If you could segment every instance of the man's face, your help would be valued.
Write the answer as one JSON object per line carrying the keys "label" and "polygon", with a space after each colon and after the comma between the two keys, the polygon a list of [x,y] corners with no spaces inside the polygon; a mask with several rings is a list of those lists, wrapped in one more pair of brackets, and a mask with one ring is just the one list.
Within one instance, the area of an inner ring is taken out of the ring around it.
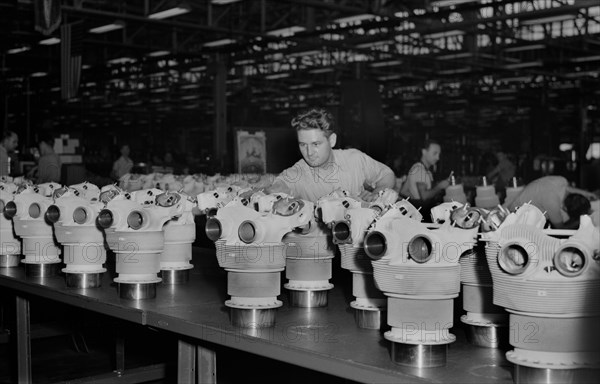
{"label": "man's face", "polygon": [[322,130],[316,129],[311,129],[309,130],[301,130],[297,131],[297,136],[300,150],[305,161],[312,167],[319,167],[325,164],[331,156],[332,148],[335,144],[336,140],[336,134],[331,134],[329,138],[327,138]]}
{"label": "man's face", "polygon": [[15,134],[14,134],[4,142],[7,151],[12,151],[16,149],[18,145],[18,136]]}
{"label": "man's face", "polygon": [[436,164],[439,160],[441,153],[441,147],[437,144],[430,144],[428,149],[423,149],[422,151],[423,157],[428,166],[432,166]]}

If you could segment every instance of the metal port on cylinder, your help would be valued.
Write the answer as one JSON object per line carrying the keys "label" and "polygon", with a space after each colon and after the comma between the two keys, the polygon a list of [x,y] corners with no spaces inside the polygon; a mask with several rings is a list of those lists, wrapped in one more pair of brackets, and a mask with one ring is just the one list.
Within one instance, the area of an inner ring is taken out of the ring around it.
{"label": "metal port on cylinder", "polygon": [[213,217],[209,217],[206,222],[205,227],[205,231],[208,238],[212,241],[216,241],[221,237],[222,233],[222,227],[221,223],[218,219]]}
{"label": "metal port on cylinder", "polygon": [[502,343],[503,340],[508,340],[508,328],[505,326],[481,326],[465,324],[465,331],[468,342],[473,345],[486,348],[497,348],[506,343]]}
{"label": "metal port on cylinder", "polygon": [[162,279],[162,284],[169,285],[186,284],[189,280],[189,275],[190,269],[178,270],[174,270],[161,270],[160,275]]}
{"label": "metal port on cylinder", "polygon": [[408,344],[392,342],[391,351],[392,360],[397,364],[410,367],[421,368],[428,368],[444,366],[446,365],[447,353],[447,344],[439,345]]}
{"label": "metal port on cylinder", "polygon": [[151,299],[156,297],[156,283],[118,283],[118,287],[119,297],[123,299],[138,300]]}
{"label": "metal port on cylinder", "polygon": [[20,263],[21,257],[21,255],[0,255],[0,268],[3,268],[18,267]]}
{"label": "metal port on cylinder", "polygon": [[288,289],[289,297],[289,302],[290,306],[294,307],[309,308],[326,307],[328,304],[328,294],[329,290],[296,290]]}
{"label": "metal port on cylinder", "polygon": [[408,252],[410,256],[415,262],[420,263],[424,263],[430,260],[432,256],[433,249],[433,245],[431,240],[426,236],[416,236],[412,239],[411,239],[408,245]]}
{"label": "metal port on cylinder", "polygon": [[517,243],[509,243],[502,247],[498,256],[498,263],[502,270],[512,275],[518,275],[523,273],[529,265],[530,260],[529,258],[529,254],[523,246]]}
{"label": "metal port on cylinder", "polygon": [[351,243],[351,232],[349,223],[345,221],[335,222],[332,228],[332,232],[333,242],[337,244],[342,244]]}
{"label": "metal port on cylinder", "polygon": [[364,329],[373,329],[377,330],[382,329],[387,327],[387,311],[381,310],[370,310],[358,309],[354,308],[354,316],[357,327]]}
{"label": "metal port on cylinder", "polygon": [[543,384],[568,383],[576,384],[589,383],[597,383],[598,377],[598,370],[588,369],[558,369],[536,368],[516,364],[514,367],[514,373],[513,380],[515,383],[524,384],[536,383]]}
{"label": "metal port on cylinder", "polygon": [[42,277],[42,278],[58,276],[60,272],[61,263],[43,263],[37,264],[27,263],[25,264],[26,276],[29,277]]}
{"label": "metal port on cylinder", "polygon": [[70,288],[79,288],[83,289],[90,288],[97,288],[101,286],[102,277],[102,273],[65,273],[66,286]]}
{"label": "metal port on cylinder", "polygon": [[271,327],[275,325],[276,314],[277,308],[259,309],[253,308],[243,309],[230,307],[230,320],[232,325],[235,326],[245,328],[264,328]]}
{"label": "metal port on cylinder", "polygon": [[387,249],[387,242],[385,236],[381,233],[377,231],[373,231],[368,233],[364,241],[364,248],[365,252],[371,259],[378,260],[386,253]]}
{"label": "metal port on cylinder", "polygon": [[256,226],[252,221],[246,220],[239,225],[238,231],[238,235],[241,241],[247,244],[252,243],[256,238],[257,233],[256,232]]}

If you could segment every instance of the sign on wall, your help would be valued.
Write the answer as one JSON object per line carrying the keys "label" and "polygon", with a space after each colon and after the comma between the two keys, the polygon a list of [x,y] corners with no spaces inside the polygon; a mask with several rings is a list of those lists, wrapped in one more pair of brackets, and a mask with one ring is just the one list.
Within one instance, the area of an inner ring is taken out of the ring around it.
{"label": "sign on wall", "polygon": [[260,131],[252,133],[240,129],[237,133],[236,153],[237,163],[237,173],[265,173],[267,168],[266,157],[266,135],[264,131]]}

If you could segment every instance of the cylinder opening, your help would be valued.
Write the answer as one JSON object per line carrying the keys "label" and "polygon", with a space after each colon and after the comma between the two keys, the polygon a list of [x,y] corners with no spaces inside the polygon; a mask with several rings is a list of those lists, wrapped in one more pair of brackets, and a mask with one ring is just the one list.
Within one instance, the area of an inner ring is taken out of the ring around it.
{"label": "cylinder opening", "polygon": [[59,198],[66,193],[69,189],[67,186],[56,189],[51,196],[55,199]]}
{"label": "cylinder opening", "polygon": [[78,224],[82,224],[86,223],[88,215],[87,216],[87,212],[84,207],[79,207],[74,210],[73,214],[73,218],[74,222]]}
{"label": "cylinder opening", "polygon": [[424,263],[430,260],[433,254],[433,245],[431,241],[428,237],[424,236],[416,236],[408,243],[408,253],[411,259],[418,263]]}
{"label": "cylinder opening", "polygon": [[129,227],[135,230],[139,229],[143,226],[144,222],[144,216],[142,212],[138,211],[133,211],[128,215],[127,219],[127,223]]}
{"label": "cylinder opening", "polygon": [[209,217],[213,217],[216,216],[218,209],[216,208],[211,208],[209,209],[208,209],[206,214],[208,218]]}
{"label": "cylinder opening", "polygon": [[510,274],[517,275],[523,273],[527,267],[529,263],[529,256],[525,248],[518,244],[508,244],[502,248],[498,256],[498,262],[501,268],[506,272]]}
{"label": "cylinder opening", "polygon": [[97,224],[102,228],[106,229],[110,227],[113,223],[114,219],[113,215],[111,211],[107,209],[102,209],[104,210],[101,210],[97,218]]}
{"label": "cylinder opening", "polygon": [[42,210],[39,204],[37,203],[32,203],[29,207],[29,208],[28,212],[30,217],[35,219],[40,217],[41,213],[42,215]]}
{"label": "cylinder opening", "polygon": [[99,197],[99,201],[105,204],[106,204],[119,194],[118,190],[114,189],[110,190],[108,190],[100,193]]}
{"label": "cylinder opening", "polygon": [[49,206],[45,214],[45,216],[46,220],[50,223],[57,223],[60,218],[60,210],[57,205],[53,205]]}
{"label": "cylinder opening", "polygon": [[156,204],[163,207],[171,207],[178,203],[182,197],[178,194],[173,192],[167,192],[165,193],[159,194],[156,198]]}
{"label": "cylinder opening", "polygon": [[256,237],[256,228],[254,223],[250,221],[245,221],[240,224],[240,225],[238,229],[238,235],[240,239],[241,240],[245,243],[250,243],[254,241]]}
{"label": "cylinder opening", "polygon": [[364,240],[364,249],[366,254],[371,258],[376,260],[379,259],[385,255],[387,248],[387,241],[385,235],[377,231],[375,231],[367,234]]}
{"label": "cylinder opening", "polygon": [[574,277],[580,275],[583,271],[585,266],[586,260],[585,254],[583,250],[574,246],[567,246],[557,251],[553,259],[554,266],[561,275],[568,277]]}
{"label": "cylinder opening", "polygon": [[305,225],[298,227],[294,228],[294,232],[306,235],[306,234],[310,233],[311,229],[313,225],[312,220]]}
{"label": "cylinder opening", "polygon": [[334,223],[332,229],[332,234],[334,241],[339,242],[345,242],[349,240],[350,240],[351,233],[350,231],[350,227],[348,223],[344,221]]}
{"label": "cylinder opening", "polygon": [[211,217],[207,219],[205,227],[205,231],[207,236],[211,241],[215,241],[219,239],[221,237],[222,233],[222,227],[221,222],[217,219],[213,217]]}
{"label": "cylinder opening", "polygon": [[3,211],[5,217],[10,220],[11,219],[16,215],[17,211],[17,207],[15,202],[11,201],[10,201],[6,203],[6,204]]}

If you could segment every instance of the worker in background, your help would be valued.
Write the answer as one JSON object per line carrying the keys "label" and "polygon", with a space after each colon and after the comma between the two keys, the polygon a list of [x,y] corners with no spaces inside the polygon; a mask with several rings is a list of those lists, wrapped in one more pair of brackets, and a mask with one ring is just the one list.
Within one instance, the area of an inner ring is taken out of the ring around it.
{"label": "worker in background", "polygon": [[514,164],[511,162],[506,153],[499,151],[496,154],[496,158],[498,162],[496,166],[487,174],[487,179],[489,183],[495,185],[496,192],[501,194],[501,201],[505,196],[505,192],[506,188],[510,183],[515,175],[516,168]]}
{"label": "worker in background", "polygon": [[130,156],[130,147],[127,145],[121,145],[120,152],[121,156],[113,163],[111,174],[111,178],[118,180],[124,175],[131,172],[134,164],[132,160],[129,156]]}
{"label": "worker in background", "polygon": [[575,229],[579,228],[580,220],[581,215],[592,215],[592,209],[590,201],[584,196],[578,193],[569,193],[565,198],[563,202],[563,206],[569,218],[564,222],[563,228],[568,229]]}
{"label": "worker in background", "polygon": [[357,196],[366,201],[374,201],[378,196],[378,192],[386,188],[393,188],[395,183],[395,176],[392,170],[382,163],[375,160],[366,154],[356,149],[334,149],[337,139],[335,119],[330,112],[322,108],[311,108],[296,115],[291,122],[291,126],[296,130],[298,143],[302,158],[291,167],[283,171],[275,180],[268,192],[284,192],[305,200],[316,202],[319,198],[337,189],[347,190],[352,196]]}
{"label": "worker in background", "polygon": [[[589,212],[585,204],[581,204],[581,197],[587,199],[589,208],[589,201],[597,200],[598,196],[593,193],[570,186],[566,178],[559,176],[545,176],[528,183],[521,192],[510,201],[505,202],[505,207],[511,211],[525,203],[530,203],[544,212],[548,220],[553,228],[564,228],[578,226],[579,215]],[[569,218],[569,210],[571,211],[571,215],[576,217]],[[571,197],[572,193],[580,197]]]}
{"label": "worker in background", "polygon": [[17,148],[18,144],[18,136],[15,132],[10,130],[6,130],[2,135],[2,139],[0,142],[0,176],[8,176],[12,173],[14,173],[13,169],[11,169],[11,164],[10,160],[9,153],[13,151]]}
{"label": "worker in background", "polygon": [[429,210],[434,206],[441,202],[441,198],[445,190],[450,184],[449,178],[441,181],[434,185],[433,175],[431,169],[439,160],[441,153],[441,147],[439,143],[433,140],[426,140],[421,150],[421,157],[419,161],[412,165],[408,173],[405,181],[400,190],[400,195],[406,197],[410,198],[411,203],[417,207],[421,207],[421,212],[424,217],[429,217]]}
{"label": "worker in background", "polygon": [[40,184],[48,182],[55,182],[60,183],[61,179],[61,162],[59,156],[54,151],[53,147],[54,143],[54,139],[52,135],[48,133],[44,133],[40,135],[38,146],[40,156],[38,160],[38,165],[29,172],[28,176],[34,179],[37,184]]}

